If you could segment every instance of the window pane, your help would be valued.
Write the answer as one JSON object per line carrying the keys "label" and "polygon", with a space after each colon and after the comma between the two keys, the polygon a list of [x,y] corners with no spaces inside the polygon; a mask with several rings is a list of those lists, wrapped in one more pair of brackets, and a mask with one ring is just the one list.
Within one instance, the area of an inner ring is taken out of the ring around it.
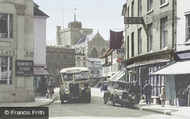
{"label": "window pane", "polygon": [[0,84],[9,84],[7,85],[12,84],[12,58],[10,57],[0,57]]}
{"label": "window pane", "polygon": [[73,64],[73,56],[70,56],[70,64]]}
{"label": "window pane", "polygon": [[165,3],[167,1],[165,0],[161,0],[161,5]]}
{"label": "window pane", "polygon": [[63,60],[64,60],[64,64],[67,64],[67,55],[65,53]]}
{"label": "window pane", "polygon": [[161,35],[162,33],[161,41],[162,45],[161,43],[161,48],[163,48],[167,47],[167,17],[162,19],[161,20]]}
{"label": "window pane", "polygon": [[151,51],[152,49],[152,36],[153,38],[152,33],[152,23],[148,25],[148,51]]}
{"label": "window pane", "polygon": [[141,32],[141,27],[138,31],[138,42],[139,44],[138,51],[139,49],[138,53],[141,54],[142,52],[142,45]]}
{"label": "window pane", "polygon": [[138,15],[139,17],[142,16],[142,7],[141,0],[138,0]]}
{"label": "window pane", "polygon": [[190,26],[190,15],[187,16],[188,20],[187,18],[188,22],[187,20],[188,23],[188,26]]}
{"label": "window pane", "polygon": [[0,13],[0,38],[12,38],[13,36],[13,16],[9,14],[4,14]]}

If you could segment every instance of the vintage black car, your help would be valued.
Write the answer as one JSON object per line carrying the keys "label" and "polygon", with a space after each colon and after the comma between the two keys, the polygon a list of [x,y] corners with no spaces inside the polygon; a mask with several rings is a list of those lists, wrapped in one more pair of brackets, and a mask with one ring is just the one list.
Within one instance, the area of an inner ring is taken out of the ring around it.
{"label": "vintage black car", "polygon": [[117,103],[128,108],[134,108],[137,103],[138,103],[137,96],[133,94],[130,90],[130,86],[132,86],[132,84],[130,83],[114,81],[109,81],[109,84],[108,89],[104,94],[103,98],[104,100],[104,104],[107,104],[108,101],[111,101],[111,103],[113,106]]}

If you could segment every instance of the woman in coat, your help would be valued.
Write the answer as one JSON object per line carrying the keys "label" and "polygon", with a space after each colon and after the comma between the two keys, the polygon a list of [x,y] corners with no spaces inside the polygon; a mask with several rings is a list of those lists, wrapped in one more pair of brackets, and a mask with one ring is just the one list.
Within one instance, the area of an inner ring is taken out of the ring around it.
{"label": "woman in coat", "polygon": [[166,106],[165,105],[166,97],[166,92],[164,87],[162,87],[160,97],[162,107]]}

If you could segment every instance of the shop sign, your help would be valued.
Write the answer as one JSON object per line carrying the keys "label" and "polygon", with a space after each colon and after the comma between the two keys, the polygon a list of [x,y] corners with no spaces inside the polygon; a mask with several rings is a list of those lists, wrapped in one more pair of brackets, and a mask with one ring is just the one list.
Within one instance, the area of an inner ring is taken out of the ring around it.
{"label": "shop sign", "polygon": [[34,56],[34,52],[29,51],[25,51],[25,55],[28,56]]}
{"label": "shop sign", "polygon": [[125,49],[123,48],[119,48],[121,49],[117,49],[117,54],[125,54]]}
{"label": "shop sign", "polygon": [[143,24],[143,18],[141,17],[124,17],[124,24]]}
{"label": "shop sign", "polygon": [[0,55],[7,55],[5,56],[10,55],[12,55],[10,56],[16,55],[16,51],[6,50],[0,50]]}
{"label": "shop sign", "polygon": [[33,61],[27,60],[16,60],[16,76],[32,76],[33,74]]}

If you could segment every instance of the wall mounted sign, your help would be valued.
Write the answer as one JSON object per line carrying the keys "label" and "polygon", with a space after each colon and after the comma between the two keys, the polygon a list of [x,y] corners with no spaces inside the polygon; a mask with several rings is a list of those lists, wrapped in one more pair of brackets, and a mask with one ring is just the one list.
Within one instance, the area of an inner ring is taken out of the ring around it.
{"label": "wall mounted sign", "polygon": [[16,55],[16,51],[6,50],[0,50],[0,55],[12,55],[10,56]]}
{"label": "wall mounted sign", "polygon": [[117,54],[125,54],[125,49],[123,48],[119,48],[121,49],[117,49]]}
{"label": "wall mounted sign", "polygon": [[33,74],[33,61],[27,60],[16,60],[16,76],[32,76]]}
{"label": "wall mounted sign", "polygon": [[124,24],[143,24],[143,17],[124,17]]}

